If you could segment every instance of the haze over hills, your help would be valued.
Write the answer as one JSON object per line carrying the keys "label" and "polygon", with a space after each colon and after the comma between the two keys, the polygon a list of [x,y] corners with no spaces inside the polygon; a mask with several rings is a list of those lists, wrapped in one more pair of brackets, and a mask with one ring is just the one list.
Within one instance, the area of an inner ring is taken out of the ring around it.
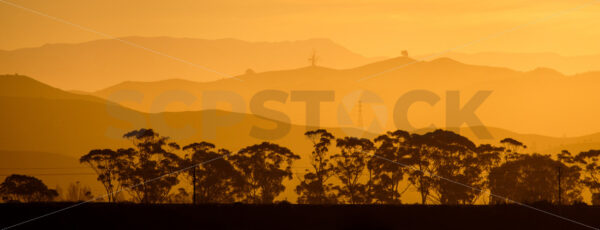
{"label": "haze over hills", "polygon": [[[294,41],[270,42],[250,42],[233,39],[219,39],[215,40],[165,37],[124,37],[119,38],[131,45],[112,39],[107,39],[71,44],[49,44],[39,47],[17,49],[8,51],[0,50],[0,73],[16,73],[34,76],[39,80],[59,88],[68,90],[93,91],[108,87],[126,81],[156,81],[172,79],[182,79],[200,82],[212,81],[243,74],[250,68],[255,72],[262,72],[295,68],[308,65],[308,59],[314,50],[317,53],[317,65],[335,69],[347,69],[383,60],[383,58],[369,58],[353,52],[328,39],[313,39]],[[551,68],[567,74],[581,73],[598,69],[597,64],[600,60],[600,55],[566,57],[551,53],[504,53],[492,52],[468,54],[455,52],[442,55],[467,64],[505,67],[521,71],[530,71],[539,67]]]}
{"label": "haze over hills", "polygon": [[[475,111],[483,125],[502,128],[522,133],[534,133],[552,136],[581,136],[597,132],[600,128],[600,119],[595,118],[600,112],[600,101],[590,99],[600,88],[600,72],[591,72],[574,75],[565,75],[552,69],[542,68],[524,72],[505,68],[465,64],[448,58],[441,58],[430,61],[416,61],[407,57],[399,57],[349,69],[334,69],[317,66],[240,75],[235,78],[202,83],[190,81],[174,80],[155,82],[126,82],[98,91],[93,94],[128,107],[144,112],[185,111],[220,108],[205,103],[218,100],[227,107],[231,101],[246,106],[237,106],[235,111],[243,113],[252,110],[250,103],[255,95],[264,90],[279,90],[286,98],[281,102],[269,102],[266,107],[283,112],[286,116],[260,114],[270,118],[302,125],[306,124],[306,103],[292,98],[293,91],[334,91],[334,101],[324,100],[321,104],[320,119],[321,125],[332,127],[355,127],[359,124],[358,101],[362,102],[362,118],[366,129],[376,133],[397,128],[411,130],[431,126],[448,127],[446,116],[450,103],[458,101],[461,108],[477,93],[492,91]],[[400,109],[397,113],[407,114],[409,125],[396,123],[394,109],[398,100],[407,96],[416,101],[406,112]],[[210,98],[210,91],[227,92],[235,96],[228,99]],[[432,97],[435,103],[431,105],[421,100]],[[418,91],[415,98],[414,90],[425,90],[429,92]]]}
{"label": "haze over hills", "polygon": [[[451,52],[441,55],[441,57],[447,57],[465,63],[477,65],[485,65],[501,67],[506,67],[521,71],[530,71],[542,67],[552,68],[568,75],[600,70],[600,55],[570,56],[564,56],[554,53],[509,53],[493,52],[465,53]],[[424,57],[429,55],[423,55]]]}
{"label": "haze over hills", "polygon": [[[200,140],[212,141],[219,145],[227,148],[236,149],[262,141],[273,141],[279,143],[292,145],[301,152],[310,152],[310,143],[304,143],[303,133],[308,129],[304,126],[290,125],[288,131],[272,136],[258,136],[250,134],[252,128],[274,129],[278,125],[286,125],[278,121],[250,114],[211,110],[178,112],[145,113],[122,107],[111,102],[92,96],[79,95],[51,87],[25,76],[3,75],[0,79],[0,84],[4,89],[13,88],[18,90],[0,95],[3,111],[0,121],[5,129],[1,132],[0,145],[6,150],[32,151],[58,153],[76,158],[93,148],[129,146],[129,141],[122,139],[122,132],[140,128],[154,128],[160,133],[183,143]],[[548,150],[562,146],[582,144],[597,144],[600,140],[600,133],[578,137],[559,138],[533,134],[521,134],[498,128],[488,127],[495,139],[481,140],[467,127],[462,127],[460,133],[476,143],[496,143],[504,137],[511,137],[522,141],[530,147],[530,151],[553,152]],[[349,128],[325,127],[338,136],[357,136],[372,137],[377,134]],[[203,129],[204,123],[219,123],[226,121],[230,123],[216,126],[215,130]],[[33,97],[19,93],[33,88],[38,89],[38,92],[45,92]],[[415,132],[424,133],[432,129],[420,129]],[[16,119],[23,120],[22,124],[14,124]],[[231,143],[232,138],[237,141]]]}
{"label": "haze over hills", "polygon": [[[41,164],[45,167],[59,167],[79,165],[78,159],[93,149],[131,147],[130,141],[123,139],[121,135],[132,130],[142,128],[152,128],[162,135],[168,136],[182,146],[195,142],[207,141],[215,144],[219,147],[236,151],[244,147],[266,141],[270,141],[293,149],[295,153],[304,156],[310,153],[312,145],[303,135],[307,128],[303,126],[290,125],[253,115],[212,110],[204,111],[169,113],[155,113],[151,114],[138,112],[92,96],[74,94],[51,87],[27,77],[14,75],[2,75],[0,79],[0,85],[5,89],[14,89],[0,94],[0,107],[4,110],[0,115],[0,124],[3,128],[0,132],[0,150],[2,165],[28,165],[22,167],[38,167],[40,160],[51,158],[55,160],[45,160]],[[93,186],[96,194],[104,192],[93,176],[85,175],[76,179]],[[271,129],[278,125],[286,126],[283,131],[272,134],[252,134],[257,129]],[[329,131],[339,136],[343,136],[348,132],[357,132],[356,130],[331,128]],[[64,188],[70,183],[76,181],[73,177],[65,177],[59,184]],[[295,164],[301,173],[307,164],[306,157]],[[51,175],[41,175],[37,177],[52,182],[57,182]],[[294,189],[289,189],[284,196],[295,197]],[[22,93],[34,91],[39,93],[33,97]],[[19,173],[19,169],[8,172]],[[57,154],[65,157],[53,157]],[[183,156],[184,152],[178,153]]]}
{"label": "haze over hills", "polygon": [[[307,165],[306,156],[311,152],[311,143],[302,135],[308,128],[298,125],[291,125],[282,132],[275,132],[268,135],[257,135],[252,129],[274,129],[287,124],[255,115],[212,110],[179,112],[145,113],[126,108],[93,96],[70,93],[48,86],[25,76],[5,75],[0,77],[0,85],[5,90],[0,97],[0,106],[4,109],[0,116],[0,124],[3,128],[0,132],[0,157],[3,167],[77,167],[79,157],[92,149],[107,148],[130,147],[130,142],[121,138],[125,132],[140,128],[152,128],[182,145],[202,141],[212,142],[221,147],[236,151],[243,147],[265,141],[270,141],[287,147],[304,158],[294,164],[296,176],[301,175]],[[477,143],[495,143],[505,137],[511,137],[526,143],[531,151],[553,154],[564,148],[576,152],[600,147],[600,133],[593,135],[574,138],[557,138],[538,135],[524,135],[501,129],[488,127],[495,139],[480,140],[467,128],[461,129],[460,133]],[[51,186],[58,184],[64,188],[73,181],[79,181],[92,186],[96,194],[101,194],[102,189],[93,176],[85,175],[63,177],[59,180],[51,175],[39,175]],[[326,128],[337,137],[350,136],[361,136],[372,138],[375,134],[350,128]],[[283,196],[295,201],[293,189],[288,189]],[[22,92],[39,92],[34,97]],[[291,185],[298,183],[296,179],[285,182]],[[75,171],[89,173],[88,169],[79,169]],[[417,193],[406,195],[408,200]],[[332,147],[332,153],[340,150]]]}
{"label": "haze over hills", "polygon": [[43,152],[28,151],[0,150],[0,179],[4,179],[5,176],[12,174],[30,175],[41,179],[49,187],[54,189],[59,187],[65,193],[69,184],[79,182],[87,186],[91,186],[94,194],[101,194],[102,190],[102,186],[95,180],[97,176],[93,170],[85,165],[80,164],[78,158],[59,154]]}
{"label": "haze over hills", "polygon": [[210,81],[242,74],[248,69],[261,72],[270,70],[285,69],[306,65],[309,57],[314,50],[323,65],[338,68],[349,68],[381,59],[361,56],[327,39],[316,39],[276,42],[249,42],[233,39],[221,39],[215,40],[163,37],[125,37],[120,39],[126,43],[113,39],[106,39],[74,44],[50,44],[33,48],[26,48],[8,51],[0,51],[0,73],[17,73],[32,76],[43,82],[62,89],[91,91],[96,90],[125,81],[153,81],[177,78],[198,81]]}

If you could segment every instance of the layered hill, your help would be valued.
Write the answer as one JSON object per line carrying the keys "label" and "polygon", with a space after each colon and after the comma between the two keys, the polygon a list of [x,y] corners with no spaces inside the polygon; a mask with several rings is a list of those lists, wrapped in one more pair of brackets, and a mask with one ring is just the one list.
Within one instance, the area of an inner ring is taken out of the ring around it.
{"label": "layered hill", "polygon": [[[13,89],[12,91],[6,90],[0,96],[0,104],[4,111],[0,115],[0,122],[4,128],[0,132],[0,149],[57,153],[77,158],[94,148],[113,148],[129,146],[129,141],[123,139],[121,135],[131,130],[142,128],[153,128],[161,134],[167,136],[184,145],[197,141],[208,141],[233,150],[263,141],[273,141],[297,148],[299,152],[310,152],[310,143],[302,137],[306,127],[286,124],[259,116],[215,110],[180,112],[145,113],[136,111],[93,96],[70,93],[51,87],[25,76],[11,75],[0,76],[0,85],[4,89]],[[272,129],[278,125],[283,125],[283,131],[273,135],[250,135],[251,128]],[[22,92],[37,91],[34,97]],[[210,130],[206,125],[215,124]],[[292,140],[302,144],[286,142]]]}
{"label": "layered hill", "polygon": [[452,52],[441,55],[443,56],[466,63],[477,65],[485,65],[502,67],[506,67],[517,70],[524,71],[529,71],[541,67],[552,68],[567,74],[574,74],[600,70],[598,63],[600,63],[600,55],[565,56],[554,53],[506,53],[496,52],[466,53],[461,53]]}
{"label": "layered hill", "polygon": [[[269,102],[267,107],[283,112],[288,118],[281,121],[302,125],[306,124],[306,106],[304,102],[292,100],[293,91],[332,91],[335,95],[334,101],[323,101],[320,116],[321,125],[334,127],[347,126],[357,127],[363,117],[363,128],[376,132],[398,128],[410,130],[428,127],[432,124],[438,127],[446,127],[446,109],[456,101],[462,107],[479,91],[490,91],[489,95],[475,110],[483,125],[502,128],[523,133],[534,133],[552,136],[578,136],[590,134],[600,130],[600,119],[595,118],[600,112],[600,101],[592,99],[600,87],[600,72],[591,72],[574,75],[565,75],[552,69],[542,68],[524,72],[505,68],[465,64],[446,58],[429,61],[417,61],[404,56],[349,69],[334,69],[316,66],[285,70],[238,75],[235,79],[228,79],[209,82],[197,82],[181,80],[170,80],[154,82],[126,82],[98,91],[93,94],[136,110],[149,112],[178,111],[192,111],[212,108],[208,103],[203,103],[203,95],[216,91],[224,91],[238,96],[236,100],[247,106],[239,112],[249,112],[252,98],[260,92],[274,89],[288,94],[285,102]],[[399,99],[417,101],[407,110],[394,113],[394,109]],[[394,118],[405,115],[409,118],[410,126],[397,124]],[[422,101],[430,98],[436,101],[432,106]],[[359,100],[362,104],[362,114],[358,114]],[[279,117],[265,115],[273,120]],[[452,96],[458,91],[458,97]]]}
{"label": "layered hill", "polygon": [[164,37],[125,37],[118,39],[106,39],[74,44],[50,44],[39,47],[4,51],[0,51],[0,73],[17,73],[32,76],[41,81],[62,89],[73,90],[96,90],[128,80],[137,81],[153,81],[176,78],[200,81],[210,81],[244,73],[249,69],[262,72],[270,70],[294,68],[308,63],[308,59],[314,51],[320,64],[337,68],[347,68],[368,63],[379,59],[367,58],[348,50],[328,39],[315,39],[280,42],[249,42],[233,39],[222,39],[214,40]]}
{"label": "layered hill", "polygon": [[[175,112],[146,113],[126,108],[97,97],[66,92],[44,84],[25,76],[5,75],[0,77],[1,92],[0,101],[3,111],[0,115],[0,122],[3,128],[0,132],[0,150],[34,151],[56,153],[77,158],[94,148],[113,148],[130,146],[129,141],[123,139],[122,135],[128,131],[141,128],[153,128],[163,135],[168,136],[181,144],[187,144],[196,141],[208,141],[229,149],[234,150],[263,141],[271,141],[288,146],[300,154],[308,154],[311,150],[311,143],[302,135],[306,130],[315,128],[288,124],[256,115],[214,110]],[[563,148],[576,152],[593,148],[600,148],[600,133],[577,137],[560,138],[534,134],[521,134],[499,128],[487,127],[494,139],[480,139],[467,127],[463,127],[460,133],[477,143],[496,143],[503,138],[510,137],[521,141],[530,147],[530,151],[536,151],[546,153],[556,153]],[[324,127],[337,136],[362,136],[370,138],[378,134],[351,128]],[[253,128],[277,130],[278,125],[283,132],[271,132],[272,135],[259,135],[251,134]],[[36,89],[37,95],[33,96],[22,93]],[[415,130],[421,134],[431,129]],[[205,127],[216,123],[213,130]]]}
{"label": "layered hill", "polygon": [[[218,147],[236,151],[244,147],[266,141],[270,141],[288,147],[304,158],[296,163],[295,173],[303,173],[308,164],[307,157],[312,149],[312,144],[304,137],[307,127],[286,124],[258,116],[216,110],[170,113],[145,113],[132,110],[93,96],[70,93],[49,86],[27,77],[18,75],[2,75],[0,79],[0,85],[4,91],[0,96],[0,106],[3,110],[0,114],[0,154],[1,166],[8,166],[0,173],[0,180],[5,176],[12,173],[21,173],[35,175],[54,186],[58,184],[64,189],[70,182],[81,181],[93,186],[96,194],[102,193],[102,189],[93,175],[65,175],[59,182],[55,176],[27,170],[33,168],[58,168],[79,166],[78,158],[93,149],[131,147],[131,143],[121,137],[125,132],[141,128],[152,128],[162,135],[168,136],[181,145],[204,141],[215,143]],[[338,136],[344,136],[348,133],[364,133],[358,130],[333,128],[328,130]],[[292,188],[285,195],[295,197]],[[89,174],[89,170],[82,169],[75,171]],[[279,127],[284,127],[274,132],[267,131]],[[255,134],[255,130],[265,130],[264,132]],[[36,92],[33,96],[23,92]],[[295,178],[291,183],[297,183]],[[185,153],[179,152],[182,157]]]}
{"label": "layered hill", "polygon": [[[2,174],[19,173],[33,175],[42,179],[52,187],[58,185],[63,188],[76,181],[92,186],[95,194],[102,194],[102,188],[90,171],[78,163],[78,158],[95,148],[107,148],[130,147],[130,143],[122,138],[123,133],[137,128],[152,128],[182,145],[202,141],[212,142],[221,147],[236,151],[243,147],[265,141],[271,141],[289,148],[303,158],[294,164],[295,178],[286,182],[288,188],[282,196],[294,202],[296,196],[293,189],[303,174],[308,165],[307,157],[312,149],[311,144],[303,135],[306,130],[315,128],[287,124],[260,116],[215,110],[149,113],[135,111],[94,96],[77,94],[63,91],[24,76],[5,75],[0,77],[2,92],[0,96],[0,106],[3,110],[0,116],[0,155]],[[467,128],[462,128],[461,133],[477,143],[497,143],[500,138],[509,137],[519,140],[537,151],[545,153],[556,153],[563,148],[576,152],[600,147],[600,134],[573,138],[556,138],[538,135],[524,135],[497,128],[488,127],[495,139],[480,140]],[[350,136],[362,136],[371,138],[376,134],[350,128],[326,128],[337,137]],[[257,128],[268,130],[287,126],[279,132],[255,133]],[[409,192],[406,200],[417,199],[417,193]],[[33,96],[24,92],[36,92]],[[337,148],[332,148],[331,152],[338,152]],[[58,168],[53,171],[48,168]]]}

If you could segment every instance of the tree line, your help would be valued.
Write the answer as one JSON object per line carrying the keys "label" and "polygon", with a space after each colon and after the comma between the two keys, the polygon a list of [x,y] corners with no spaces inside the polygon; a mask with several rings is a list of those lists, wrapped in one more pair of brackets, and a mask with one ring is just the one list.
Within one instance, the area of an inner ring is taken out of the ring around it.
{"label": "tree line", "polygon": [[[496,145],[486,144],[477,145],[465,137],[450,131],[437,130],[423,134],[417,134],[399,130],[380,135],[373,139],[350,137],[337,138],[324,128],[304,133],[313,148],[311,154],[305,154],[310,165],[294,190],[298,195],[297,204],[401,204],[403,196],[409,189],[418,192],[421,204],[497,204],[517,202],[523,203],[546,202],[557,204],[571,204],[583,202],[582,191],[587,188],[592,194],[592,204],[600,206],[600,150],[592,150],[575,154],[565,151],[553,157],[549,155],[520,153],[527,147],[522,143],[507,137]],[[132,148],[108,149],[94,149],[80,158],[80,162],[89,166],[95,171],[106,192],[106,202],[132,201],[142,203],[233,203],[268,204],[276,202],[276,198],[286,190],[284,181],[293,179],[293,163],[301,158],[288,148],[269,142],[264,142],[246,147],[234,152],[218,147],[211,143],[201,142],[181,146],[151,129],[140,129],[126,133],[123,137],[131,141]],[[0,194],[4,200],[13,200],[25,202],[53,200],[57,192],[49,189],[38,179],[23,175],[11,175],[0,186]]]}

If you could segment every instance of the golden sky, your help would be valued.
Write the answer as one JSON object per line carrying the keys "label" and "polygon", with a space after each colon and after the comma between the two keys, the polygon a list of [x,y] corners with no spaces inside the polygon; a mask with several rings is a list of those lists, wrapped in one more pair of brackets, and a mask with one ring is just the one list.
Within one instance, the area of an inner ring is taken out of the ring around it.
{"label": "golden sky", "polygon": [[[38,46],[48,43],[79,42],[105,38],[99,35],[8,5],[6,1],[104,33],[114,36],[166,36],[214,39],[219,38],[234,38],[252,41],[276,41],[315,38],[329,38],[350,49],[366,56],[398,56],[401,50],[407,49],[414,54],[434,53],[460,46],[515,27],[528,25],[517,30],[458,49],[458,52],[500,51],[507,52],[553,52],[565,55],[600,54],[600,0],[507,0],[501,1],[493,0],[364,0],[356,1],[334,0],[203,0],[199,1],[183,0],[160,1],[154,0],[88,0],[0,0],[0,49],[8,50],[18,48]],[[552,18],[540,22],[539,20],[548,17]]]}

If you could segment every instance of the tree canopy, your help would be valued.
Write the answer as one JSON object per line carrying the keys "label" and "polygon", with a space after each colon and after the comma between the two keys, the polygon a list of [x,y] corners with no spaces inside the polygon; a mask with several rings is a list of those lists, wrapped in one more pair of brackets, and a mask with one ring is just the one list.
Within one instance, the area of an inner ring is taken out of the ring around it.
{"label": "tree canopy", "polygon": [[[497,145],[489,144],[477,145],[467,138],[451,131],[439,130],[420,134],[399,130],[387,132],[372,139],[353,137],[336,137],[325,129],[306,131],[305,136],[312,147],[312,152],[303,154],[308,165],[294,190],[298,195],[297,202],[303,204],[400,204],[406,191],[418,192],[422,204],[443,204],[508,203],[513,202],[528,203],[542,201],[565,204],[581,202],[583,189],[587,188],[592,194],[592,204],[600,204],[600,150],[592,150],[573,155],[567,151],[563,151],[555,156],[521,153],[527,147],[521,142],[511,138],[504,138]],[[109,202],[117,202],[126,199],[142,203],[187,203],[193,201],[197,203],[225,203],[242,202],[256,204],[274,203],[292,182],[294,173],[294,163],[301,157],[288,148],[271,142],[265,142],[248,146],[236,151],[227,150],[205,141],[192,142],[183,147],[151,129],[138,129],[124,134],[123,138],[131,140],[132,148],[106,149],[94,149],[81,157],[80,162],[89,166],[96,172],[98,181],[104,186]],[[24,202],[51,201],[56,197],[57,192],[46,187],[38,178],[22,175],[11,175],[0,185],[0,193],[5,201],[11,200]],[[72,186],[72,201],[89,197],[89,189]],[[129,197],[124,198],[122,191],[126,191]]]}
{"label": "tree canopy", "polygon": [[42,202],[51,201],[58,196],[57,191],[53,189],[49,189],[42,181],[37,178],[31,176],[16,174],[12,174],[5,178],[4,182],[0,184],[0,195],[4,201],[34,202]]}

